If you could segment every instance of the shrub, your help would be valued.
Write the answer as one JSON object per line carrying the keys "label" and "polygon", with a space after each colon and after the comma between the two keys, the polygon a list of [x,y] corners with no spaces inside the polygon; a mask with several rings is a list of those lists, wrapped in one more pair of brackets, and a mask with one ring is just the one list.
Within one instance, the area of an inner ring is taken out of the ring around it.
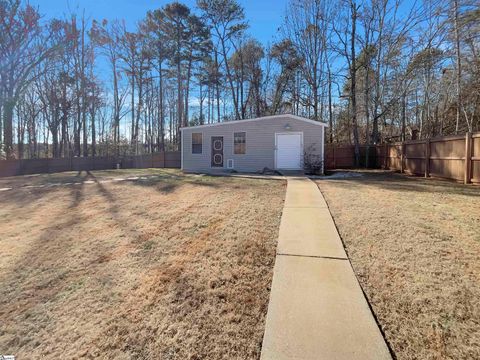
{"label": "shrub", "polygon": [[315,152],[316,149],[311,145],[304,153],[304,169],[307,174],[318,175],[323,175],[323,161],[320,155],[316,153]]}
{"label": "shrub", "polygon": [[0,144],[0,160],[4,160],[6,159],[6,155],[3,144]]}

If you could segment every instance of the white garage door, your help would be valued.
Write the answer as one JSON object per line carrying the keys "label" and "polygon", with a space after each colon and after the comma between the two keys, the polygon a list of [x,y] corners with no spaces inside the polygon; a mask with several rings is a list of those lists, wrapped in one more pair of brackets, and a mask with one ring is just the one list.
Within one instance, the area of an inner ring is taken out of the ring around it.
{"label": "white garage door", "polygon": [[288,169],[297,170],[302,168],[301,160],[302,156],[302,133],[296,133],[294,134],[276,134],[276,142],[277,146],[276,151],[276,165],[277,169]]}

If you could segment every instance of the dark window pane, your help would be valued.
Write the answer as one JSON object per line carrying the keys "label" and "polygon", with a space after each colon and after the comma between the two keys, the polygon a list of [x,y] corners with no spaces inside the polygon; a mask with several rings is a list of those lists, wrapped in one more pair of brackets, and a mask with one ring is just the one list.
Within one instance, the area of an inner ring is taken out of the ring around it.
{"label": "dark window pane", "polygon": [[192,153],[195,154],[201,154],[202,152],[202,144],[192,144]]}
{"label": "dark window pane", "polygon": [[202,133],[192,133],[192,153],[195,154],[201,154],[202,152]]}
{"label": "dark window pane", "polygon": [[245,154],[246,152],[246,133],[244,132],[237,132],[235,133],[234,134],[234,154]]}

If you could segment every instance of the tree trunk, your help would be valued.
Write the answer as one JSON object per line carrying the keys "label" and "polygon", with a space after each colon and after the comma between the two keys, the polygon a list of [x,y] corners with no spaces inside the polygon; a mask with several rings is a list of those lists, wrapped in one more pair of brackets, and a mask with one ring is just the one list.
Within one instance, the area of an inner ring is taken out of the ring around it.
{"label": "tree trunk", "polygon": [[226,73],[229,83],[232,95],[233,103],[234,101],[234,106],[235,114],[237,119],[240,119],[240,115],[239,110],[237,95],[235,92],[235,90],[228,60],[228,56],[225,45],[225,40],[221,37],[222,53],[225,64]]}
{"label": "tree trunk", "polygon": [[329,61],[327,55],[326,59],[328,76],[328,101],[329,121],[329,143],[332,144],[333,142],[333,116],[332,95],[332,85],[331,70]]}
{"label": "tree trunk", "polygon": [[14,159],[13,138],[13,120],[14,102],[9,99],[4,103],[3,114],[3,133],[5,148],[6,159]]}
{"label": "tree trunk", "polygon": [[406,103],[406,92],[404,92],[402,96],[402,106],[401,125],[401,140],[403,143],[406,139],[406,108],[407,104]]}
{"label": "tree trunk", "polygon": [[164,120],[164,114],[163,93],[163,82],[162,63],[162,59],[160,55],[159,57],[159,92],[160,110],[159,108],[160,115],[159,119],[160,123],[160,140],[161,138],[160,149],[161,151],[165,151],[165,147]]}
{"label": "tree trunk", "polygon": [[454,12],[454,25],[455,41],[456,63],[456,95],[457,99],[456,114],[456,119],[455,134],[458,134],[459,129],[460,115],[462,106],[461,89],[461,62],[460,43],[458,19],[458,0],[453,0]]}
{"label": "tree trunk", "polygon": [[351,84],[351,97],[352,119],[353,130],[354,144],[355,162],[355,166],[358,167],[359,165],[360,155],[359,140],[357,118],[356,91],[356,63],[355,42],[356,30],[357,10],[357,6],[355,1],[351,1],[351,17],[352,23],[351,46],[351,66],[350,70]]}
{"label": "tree trunk", "polygon": [[200,79],[199,88],[199,95],[200,99],[199,104],[199,121],[200,125],[202,125],[204,124],[203,115],[203,100],[204,102],[203,93],[203,89],[202,82]]}
{"label": "tree trunk", "polygon": [[188,124],[189,120],[189,107],[188,103],[189,97],[190,83],[191,77],[192,61],[192,57],[190,53],[189,60],[187,70],[187,74],[185,90],[185,109],[184,113],[185,119],[185,123]]}
{"label": "tree trunk", "polygon": [[221,120],[220,109],[220,97],[219,80],[221,79],[218,79],[219,70],[218,57],[218,53],[219,52],[215,51],[215,67],[216,71],[215,82],[216,94],[217,110],[217,114],[218,122],[222,121]]}
{"label": "tree trunk", "polygon": [[86,157],[88,156],[88,134],[87,119],[86,96],[86,85],[85,62],[85,20],[83,16],[82,19],[81,42],[81,60],[80,64],[81,68],[81,83],[82,111],[82,115],[83,137],[83,156]]}
{"label": "tree trunk", "polygon": [[91,117],[91,121],[92,139],[92,144],[91,148],[92,156],[96,156],[96,135],[95,116],[96,111],[93,104],[92,106]]}
{"label": "tree trunk", "polygon": [[365,167],[368,168],[369,166],[369,150],[370,142],[369,125],[370,119],[369,108],[370,84],[369,74],[370,64],[370,59],[368,51],[370,50],[368,48],[369,44],[367,38],[366,48],[367,50],[365,54],[366,58],[365,63],[365,73],[364,96],[364,106],[366,126],[365,141],[366,139],[365,163]]}

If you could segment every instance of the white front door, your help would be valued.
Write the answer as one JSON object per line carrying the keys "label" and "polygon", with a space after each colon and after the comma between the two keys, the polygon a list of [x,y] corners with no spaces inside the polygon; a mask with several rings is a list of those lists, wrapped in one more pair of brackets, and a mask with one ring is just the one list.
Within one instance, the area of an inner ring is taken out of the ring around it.
{"label": "white front door", "polygon": [[287,133],[283,134],[276,134],[276,169],[285,169],[298,170],[302,168],[302,162],[301,164],[303,146],[302,141],[302,133]]}

